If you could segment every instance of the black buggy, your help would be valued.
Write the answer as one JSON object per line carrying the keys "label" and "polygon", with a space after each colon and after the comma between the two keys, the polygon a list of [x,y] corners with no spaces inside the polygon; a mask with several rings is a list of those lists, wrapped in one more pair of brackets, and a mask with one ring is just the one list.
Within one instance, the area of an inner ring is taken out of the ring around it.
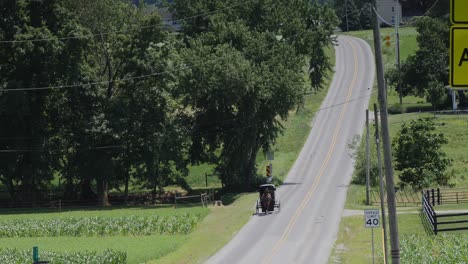
{"label": "black buggy", "polygon": [[268,214],[272,212],[279,212],[280,210],[280,202],[275,195],[276,187],[272,184],[264,184],[259,186],[259,199],[257,200],[256,209],[256,213],[257,215],[260,211],[265,214]]}

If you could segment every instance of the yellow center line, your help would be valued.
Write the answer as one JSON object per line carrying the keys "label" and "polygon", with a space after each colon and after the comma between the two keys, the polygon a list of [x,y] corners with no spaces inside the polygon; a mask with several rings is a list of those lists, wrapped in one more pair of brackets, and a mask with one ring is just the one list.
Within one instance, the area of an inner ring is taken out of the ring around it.
{"label": "yellow center line", "polygon": [[275,244],[270,254],[265,257],[262,262],[263,264],[270,263],[272,258],[275,256],[281,245],[285,242],[296,222],[298,218],[308,203],[311,197],[318,185],[327,165],[331,158],[334,150],[341,127],[341,124],[347,109],[348,103],[354,89],[357,79],[358,67],[356,47],[350,41],[345,39],[351,46],[353,50],[354,70],[353,79],[348,89],[348,93],[346,98],[346,102],[340,114],[340,116],[334,131],[332,142],[327,153],[326,158],[322,164],[318,175],[313,184],[302,201],[300,205],[291,219],[281,237]]}

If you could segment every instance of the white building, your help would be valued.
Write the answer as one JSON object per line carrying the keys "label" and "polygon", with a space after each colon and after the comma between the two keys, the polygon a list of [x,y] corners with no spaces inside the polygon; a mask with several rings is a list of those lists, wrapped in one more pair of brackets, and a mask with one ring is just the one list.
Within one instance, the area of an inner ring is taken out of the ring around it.
{"label": "white building", "polygon": [[402,11],[400,2],[397,0],[377,0],[377,11],[380,17],[380,20],[381,24],[389,24],[394,25],[395,23],[395,18],[398,18],[397,22],[398,20],[401,24],[402,18]]}

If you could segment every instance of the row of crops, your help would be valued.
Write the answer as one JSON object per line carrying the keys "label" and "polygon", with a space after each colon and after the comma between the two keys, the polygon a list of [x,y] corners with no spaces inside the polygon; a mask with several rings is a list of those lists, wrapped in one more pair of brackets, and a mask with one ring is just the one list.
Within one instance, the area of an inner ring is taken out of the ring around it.
{"label": "row of crops", "polygon": [[401,259],[402,263],[415,264],[423,263],[426,264],[457,264],[468,263],[468,234],[463,233],[461,234],[443,234],[435,236],[415,235],[405,235],[400,238],[401,252]]}
{"label": "row of crops", "polygon": [[[41,219],[37,218],[31,219],[26,218],[6,220],[0,221],[0,238],[62,237],[89,237],[134,236],[167,235],[185,235],[191,232],[197,224],[205,215],[201,213],[187,213],[167,216],[149,215],[134,215],[109,217],[103,216],[73,217],[67,217],[47,218]],[[42,251],[40,253],[40,259],[47,261],[51,264],[77,264],[120,264],[127,263],[127,253],[121,251],[107,250],[103,252],[88,251],[80,252],[63,252],[65,253]],[[0,263],[30,264],[32,261],[32,250],[24,250],[0,248]]]}
{"label": "row of crops", "polygon": [[[127,256],[125,252],[108,250],[101,253],[93,252],[93,251],[69,253],[58,253],[43,251],[40,256],[42,260],[47,261],[52,264],[74,264],[78,263],[83,264],[119,264],[126,263],[127,259]],[[26,250],[8,249],[0,249],[0,263],[30,264],[32,262],[31,255],[32,255],[31,251]]]}
{"label": "row of crops", "polygon": [[185,214],[181,215],[171,216],[166,217],[158,216],[138,216],[108,217],[95,217],[79,218],[73,217],[37,220],[39,219],[27,219],[4,221],[0,221],[0,237],[54,237],[67,236],[78,237],[101,236],[113,236],[117,235],[130,236],[138,236],[159,234],[164,235],[182,235],[187,234],[192,231],[202,216],[190,214]]}

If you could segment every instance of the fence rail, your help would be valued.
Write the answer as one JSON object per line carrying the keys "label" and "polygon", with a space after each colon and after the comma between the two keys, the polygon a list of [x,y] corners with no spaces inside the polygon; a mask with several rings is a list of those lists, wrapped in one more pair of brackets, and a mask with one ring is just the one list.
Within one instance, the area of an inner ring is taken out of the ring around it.
{"label": "fence rail", "polygon": [[[468,212],[456,213],[438,213],[434,210],[433,205],[437,199],[434,197],[435,191],[431,190],[430,192],[422,192],[422,212],[430,226],[436,236],[438,232],[449,231],[453,231],[468,230],[468,225],[462,225],[468,223]],[[454,220],[440,221],[440,219],[446,219],[450,218]],[[445,226],[442,229],[441,226]],[[453,225],[458,225],[454,227]]]}
{"label": "fence rail", "polygon": [[[185,204],[201,206],[206,206],[214,202],[215,189],[210,189],[201,194],[189,196],[168,195],[152,197],[152,195],[148,193],[144,193],[132,195],[129,195],[127,199],[122,195],[115,195],[109,196],[109,203],[115,206],[122,206],[127,205],[140,206],[156,204],[175,204],[178,202],[181,204]],[[59,197],[52,197],[45,200],[38,200],[34,202],[30,201],[20,201],[0,200],[0,210],[4,209],[8,210],[13,209],[29,209],[31,208],[49,210],[61,210],[65,208],[84,208],[99,207],[96,199],[62,199]]]}
{"label": "fence rail", "polygon": [[428,198],[428,199],[432,204],[434,206],[436,205],[453,204],[468,203],[468,189],[442,189],[438,188],[436,189],[429,189],[424,191],[424,193]]}
{"label": "fence rail", "polygon": [[[405,207],[408,206],[417,206],[421,205],[421,201],[420,192],[411,191],[403,190],[398,190],[395,194],[396,205]],[[372,203],[376,205],[380,205],[380,196],[378,191],[371,190],[371,195],[370,193]],[[385,192],[384,197],[384,202],[388,201],[387,200],[387,196]]]}
{"label": "fence rail", "polygon": [[200,195],[184,196],[178,196],[177,192],[176,194],[175,192],[174,199],[174,208],[177,208],[178,204],[183,204],[191,206],[195,206],[196,205],[201,204],[202,207],[208,207],[208,205],[213,203],[214,201],[214,189],[212,189],[207,192],[199,194]]}

